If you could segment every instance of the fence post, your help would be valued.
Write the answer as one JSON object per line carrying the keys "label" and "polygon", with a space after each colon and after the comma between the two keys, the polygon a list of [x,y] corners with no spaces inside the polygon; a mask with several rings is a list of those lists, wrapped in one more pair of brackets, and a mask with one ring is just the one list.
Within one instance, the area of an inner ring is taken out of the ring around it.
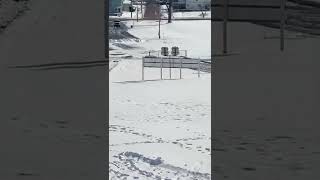
{"label": "fence post", "polygon": [[200,78],[200,59],[199,57],[198,66],[198,78]]}
{"label": "fence post", "polygon": [[142,81],[144,81],[144,57],[142,57]]}
{"label": "fence post", "polygon": [[171,78],[171,57],[169,55],[169,66],[170,76],[170,80]]}
{"label": "fence post", "polygon": [[182,79],[182,58],[180,58],[180,79]]}
{"label": "fence post", "polygon": [[161,56],[161,66],[160,70],[161,68],[160,72],[161,76],[161,81],[163,78],[162,74],[163,70],[163,58]]}

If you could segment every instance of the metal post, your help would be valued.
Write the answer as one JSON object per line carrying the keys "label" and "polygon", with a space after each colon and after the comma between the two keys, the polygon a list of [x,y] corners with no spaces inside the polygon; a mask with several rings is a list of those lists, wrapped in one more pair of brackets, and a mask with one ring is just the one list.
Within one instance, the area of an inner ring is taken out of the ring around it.
{"label": "metal post", "polygon": [[224,3],[224,13],[225,11],[224,15],[223,28],[223,53],[226,54],[227,52],[227,29],[228,13],[228,0],[225,0]]}
{"label": "metal post", "polygon": [[171,57],[169,55],[169,66],[170,76],[170,80],[171,78]]}
{"label": "metal post", "polygon": [[162,74],[163,70],[163,58],[161,56],[161,69],[160,67],[161,71],[160,70],[161,77],[161,81],[163,78]]}
{"label": "metal post", "polygon": [[281,13],[280,32],[280,50],[283,51],[284,49],[284,36],[285,20],[286,20],[285,13],[285,8],[286,0],[281,0],[281,7],[280,9]]}
{"label": "metal post", "polygon": [[144,56],[142,59],[142,79],[144,82]]}
{"label": "metal post", "polygon": [[182,58],[180,58],[180,79],[182,79]]}
{"label": "metal post", "polygon": [[200,79],[200,59],[199,57],[198,66],[198,76]]}

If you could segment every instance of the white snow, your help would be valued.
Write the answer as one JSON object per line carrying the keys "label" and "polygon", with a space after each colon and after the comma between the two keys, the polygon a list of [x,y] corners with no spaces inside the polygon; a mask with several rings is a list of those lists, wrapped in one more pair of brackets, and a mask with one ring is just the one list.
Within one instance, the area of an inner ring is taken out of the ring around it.
{"label": "white snow", "polygon": [[[196,18],[203,17],[203,13],[205,16],[205,18],[211,17],[211,11],[192,11],[188,12],[174,12],[173,15],[173,19],[176,18]],[[169,14],[165,13],[164,12],[163,17],[168,17],[168,15]]]}
{"label": "white snow", "polygon": [[162,46],[166,46],[170,48],[173,46],[178,46],[180,50],[187,50],[188,56],[190,57],[211,58],[211,25],[210,21],[199,21],[174,21],[174,23],[169,24],[165,21],[162,20],[160,30],[161,38],[160,40],[158,34],[159,26],[159,22],[154,21],[126,22],[128,26],[133,24],[135,28],[129,29],[129,33],[139,38],[142,41],[119,40],[115,41],[111,40],[109,46],[116,50],[110,52],[111,54],[117,52],[119,48],[115,47],[115,43],[125,44],[136,48],[128,49],[120,49],[120,52],[125,53],[132,55],[136,57],[141,57],[149,51],[159,51]]}
{"label": "white snow", "polygon": [[[178,18],[196,18],[203,17],[203,13],[205,18],[210,18],[211,16],[211,11],[182,11],[180,12],[173,12],[173,16],[172,14],[173,19]],[[139,5],[133,5],[134,7],[138,9],[138,19],[141,19],[145,16],[143,15],[146,9],[145,5],[142,6],[142,11],[143,13],[141,15],[141,6]],[[164,4],[161,8],[161,13],[162,11],[161,17],[164,18],[168,18],[168,11],[166,6]],[[125,11],[123,11],[120,18],[131,18],[131,12]],[[136,11],[132,13],[132,18],[135,19],[136,19],[137,15],[137,11]]]}
{"label": "white snow", "polygon": [[[181,21],[170,24],[163,24],[162,28],[165,35],[163,39],[157,39],[157,22],[151,21],[144,21],[138,23],[134,28],[129,30],[131,34],[141,39],[141,41],[110,41],[111,47],[117,49],[110,52],[121,52],[128,55],[132,55],[133,59],[125,59],[119,58],[119,62],[109,74],[109,95],[110,99],[109,120],[109,148],[109,173],[110,179],[119,179],[126,176],[129,180],[135,178],[144,179],[163,179],[167,178],[174,179],[210,179],[211,171],[211,99],[211,74],[202,73],[199,79],[195,70],[183,69],[183,79],[178,81],[179,74],[178,70],[172,70],[174,80],[160,80],[160,69],[145,68],[145,81],[141,81],[142,62],[141,57],[149,50],[158,50],[161,46],[166,45],[170,47],[176,45],[187,50],[193,56],[206,57],[210,56],[210,21],[196,21],[199,26],[194,28],[194,21]],[[121,43],[136,47],[131,49],[122,49],[113,45],[115,43]],[[169,79],[167,68],[163,72],[165,78]]]}

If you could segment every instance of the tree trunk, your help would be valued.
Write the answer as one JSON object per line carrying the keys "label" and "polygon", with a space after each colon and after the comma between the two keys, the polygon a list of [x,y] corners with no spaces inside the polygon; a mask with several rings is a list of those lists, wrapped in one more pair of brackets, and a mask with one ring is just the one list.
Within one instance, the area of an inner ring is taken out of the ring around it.
{"label": "tree trunk", "polygon": [[169,4],[168,13],[168,23],[171,23],[172,21],[172,12],[173,6],[172,8],[173,0],[169,0]]}

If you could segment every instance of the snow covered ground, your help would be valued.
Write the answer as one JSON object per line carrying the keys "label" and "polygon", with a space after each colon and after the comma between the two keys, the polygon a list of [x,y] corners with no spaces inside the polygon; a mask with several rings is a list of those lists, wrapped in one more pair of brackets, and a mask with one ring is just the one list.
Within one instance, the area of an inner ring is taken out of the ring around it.
{"label": "snow covered ground", "polygon": [[211,58],[211,21],[177,21],[169,25],[166,21],[162,21],[160,29],[161,33],[161,39],[158,38],[159,23],[155,21],[150,21],[132,22],[124,22],[129,26],[133,24],[134,28],[128,30],[128,32],[140,39],[131,39],[111,40],[109,46],[111,48],[115,50],[110,51],[110,57],[118,57],[113,54],[122,54],[124,53],[129,54],[137,58],[141,57],[150,51],[159,51],[162,46],[166,46],[170,48],[173,46],[178,46],[180,50],[187,50],[188,56],[190,57]]}
{"label": "snow covered ground", "polygon": [[[119,61],[112,63],[116,65],[109,73],[109,95],[110,99],[109,120],[109,173],[110,179],[211,179],[211,173],[211,74],[202,73],[200,79],[194,70],[184,69],[182,73],[183,79],[177,81],[179,70],[173,70],[173,80],[160,80],[160,69],[146,68],[145,75],[146,81],[141,81],[141,58],[149,50],[159,50],[161,46],[179,46],[183,49],[187,49],[190,56],[207,57],[211,56],[210,39],[210,21],[196,21],[199,26],[195,27],[192,21],[181,21],[162,25],[163,38],[159,40],[157,33],[157,22],[151,21],[144,21],[136,24],[134,28],[128,30],[131,34],[137,37],[139,41],[131,39],[110,41],[110,47],[114,50],[110,51],[111,58]],[[168,69],[162,73],[168,79]],[[126,56],[132,58],[122,58]]]}
{"label": "snow covered ground", "polygon": [[[107,155],[105,150],[107,146],[105,133],[106,129],[105,124],[107,118],[107,67],[99,66],[66,68],[34,70],[8,68],[8,66],[35,65],[52,63],[93,62],[104,58],[104,1],[70,0],[31,0],[28,5],[30,9],[17,18],[0,33],[0,79],[1,83],[0,98],[0,141],[3,142],[0,149],[0,179],[9,180],[31,179],[36,180],[53,179],[66,180],[75,179],[79,180],[98,179],[106,179],[106,164]],[[12,0],[0,0],[3,3],[0,8],[0,20],[10,21],[15,17],[17,8]],[[8,9],[1,9],[4,7],[11,7]],[[7,16],[3,16],[4,10]]]}
{"label": "snow covered ground", "polygon": [[[176,18],[186,18],[203,17],[203,14],[205,18],[210,18],[211,16],[211,11],[202,11],[204,12],[198,11],[193,11],[189,12],[174,12],[173,15],[173,19]],[[166,12],[165,14],[162,15],[167,18],[168,17]]]}
{"label": "snow covered ground", "polygon": [[[211,16],[211,11],[193,11],[187,12],[189,11],[183,12],[183,11],[181,12],[173,12],[173,19],[176,18],[196,18],[203,17],[203,13],[205,18],[210,18]],[[162,18],[168,18],[167,8],[165,5],[161,7],[162,14]],[[119,18],[131,18],[131,12],[125,11],[123,11],[121,17]],[[139,5],[134,5],[134,7],[139,9],[138,12],[138,17],[139,19],[143,18],[143,14],[141,14],[141,6]],[[135,19],[136,19],[137,15],[137,12],[133,12],[132,14],[132,18]],[[144,13],[146,10],[146,8],[144,4],[142,7],[142,12]]]}

